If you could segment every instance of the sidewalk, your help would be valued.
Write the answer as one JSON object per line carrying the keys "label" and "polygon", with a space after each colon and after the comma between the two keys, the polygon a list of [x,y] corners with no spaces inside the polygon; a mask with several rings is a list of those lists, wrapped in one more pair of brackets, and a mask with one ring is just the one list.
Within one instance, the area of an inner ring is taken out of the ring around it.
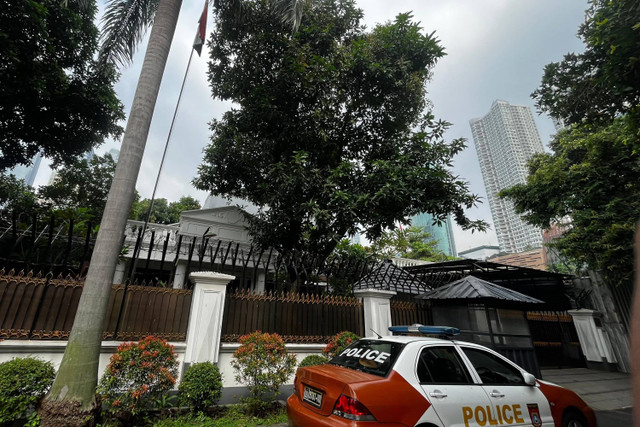
{"label": "sidewalk", "polygon": [[571,390],[577,393],[596,411],[612,411],[629,408],[633,406],[633,400],[631,386],[630,375],[618,372],[608,372],[582,368],[574,368],[570,369],[542,369],[542,379],[548,381],[555,383]]}

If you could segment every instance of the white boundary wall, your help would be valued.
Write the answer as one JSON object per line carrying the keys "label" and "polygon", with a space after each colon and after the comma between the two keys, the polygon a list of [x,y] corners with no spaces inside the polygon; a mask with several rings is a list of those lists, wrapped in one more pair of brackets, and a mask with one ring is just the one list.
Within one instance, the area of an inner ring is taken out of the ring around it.
{"label": "white boundary wall", "polygon": [[[0,342],[0,363],[19,357],[32,357],[51,362],[57,371],[63,356],[67,341],[23,340],[6,340]],[[240,344],[236,343],[222,343],[220,347],[218,366],[223,377],[223,387],[236,387],[243,386],[235,381],[233,369],[231,365],[233,354]],[[326,344],[286,344],[287,350],[296,355],[298,364],[307,356],[313,354],[321,354]],[[103,374],[111,356],[122,342],[118,341],[103,341],[102,346],[99,367],[99,379]],[[174,346],[174,350],[178,357],[180,377],[181,377],[186,346],[184,342],[169,342]],[[293,384],[293,376],[289,379],[288,384]]]}
{"label": "white boundary wall", "polygon": [[[192,272],[190,278],[195,281],[186,342],[170,342],[179,360],[179,377],[181,379],[185,365],[206,361],[216,362],[223,377],[223,387],[237,387],[242,385],[236,382],[231,362],[233,354],[240,344],[236,343],[221,343],[221,330],[227,284],[235,278],[225,274],[210,272]],[[0,363],[19,357],[33,357],[51,362],[57,370],[61,362],[67,342],[60,340],[0,340]],[[395,292],[375,290],[363,290],[359,295],[363,300],[365,311],[365,336],[374,330],[386,335],[391,324],[390,306],[389,301]],[[286,344],[287,350],[295,355],[299,364],[308,355],[321,353],[326,344]],[[101,351],[98,373],[100,378],[104,372],[111,356],[123,341],[103,341]],[[288,384],[293,384],[293,374],[289,379]]]}

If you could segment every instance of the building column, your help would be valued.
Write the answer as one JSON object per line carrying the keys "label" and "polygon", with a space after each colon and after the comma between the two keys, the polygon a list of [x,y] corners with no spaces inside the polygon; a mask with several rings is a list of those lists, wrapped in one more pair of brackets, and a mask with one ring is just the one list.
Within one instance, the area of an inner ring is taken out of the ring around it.
{"label": "building column", "polygon": [[580,309],[578,310],[569,310],[568,312],[572,317],[579,338],[581,349],[587,361],[587,366],[591,368],[610,370],[614,371],[617,370],[617,361],[613,352],[611,344],[607,335],[603,329],[603,325],[602,321],[603,313],[588,309]]}
{"label": "building column", "polygon": [[176,268],[173,281],[172,288],[177,289],[183,289],[184,287],[187,264],[186,262],[181,262],[179,259],[175,267]]}
{"label": "building column", "polygon": [[375,334],[386,336],[391,335],[388,329],[392,324],[390,305],[390,299],[397,294],[395,291],[391,291],[372,289],[354,290],[354,296],[362,298],[364,310],[365,336],[371,336]]}
{"label": "building column", "polygon": [[186,341],[186,348],[184,360],[186,366],[194,363],[208,361],[217,363],[220,349],[221,331],[226,293],[226,285],[236,278],[234,276],[211,272],[194,272],[189,275],[194,283]]}
{"label": "building column", "polygon": [[118,260],[112,283],[115,284],[123,284],[124,282],[124,278],[127,264],[126,261]]}
{"label": "building column", "polygon": [[257,281],[254,285],[254,290],[257,292],[264,292],[265,288],[265,286],[266,276],[264,272],[259,272],[257,275]]}

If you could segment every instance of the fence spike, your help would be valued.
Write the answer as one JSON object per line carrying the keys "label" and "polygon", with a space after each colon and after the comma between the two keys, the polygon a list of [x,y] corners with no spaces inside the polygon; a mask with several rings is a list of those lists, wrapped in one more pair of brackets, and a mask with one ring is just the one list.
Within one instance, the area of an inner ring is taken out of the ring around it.
{"label": "fence spike", "polygon": [[20,278],[24,277],[25,273],[25,272],[23,268],[17,275],[18,278]]}

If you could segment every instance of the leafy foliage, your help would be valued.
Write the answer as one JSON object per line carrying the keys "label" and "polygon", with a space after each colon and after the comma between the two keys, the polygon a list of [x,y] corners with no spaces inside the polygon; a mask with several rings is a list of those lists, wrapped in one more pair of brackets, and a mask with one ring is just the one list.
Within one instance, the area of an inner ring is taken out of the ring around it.
{"label": "leafy foliage", "polygon": [[68,161],[67,165],[56,170],[57,177],[52,184],[40,188],[38,192],[40,198],[44,200],[44,205],[54,209],[69,209],[86,208],[89,214],[94,218],[101,219],[104,209],[116,166],[116,162],[109,153],[102,156],[94,156],[88,161],[83,158],[78,158]]}
{"label": "leafy foliage", "polygon": [[312,354],[307,356],[302,360],[298,366],[301,367],[306,367],[319,365],[328,363],[328,358],[325,356],[316,354]]}
{"label": "leafy foliage", "polygon": [[[197,200],[190,196],[182,196],[179,201],[173,202],[169,202],[164,198],[155,199],[149,221],[153,223],[166,224],[178,223],[180,219],[180,213],[186,210],[191,210],[200,209],[201,205]],[[134,201],[132,208],[130,218],[141,221],[145,220],[151,203],[150,199],[144,199],[141,201]]]}
{"label": "leafy foliage", "polygon": [[11,425],[17,421],[26,420],[30,423],[35,423],[37,419],[35,408],[37,404],[49,389],[55,376],[55,371],[50,362],[29,358],[17,358],[0,364],[0,425]]}
{"label": "leafy foliage", "polygon": [[361,24],[362,13],[351,1],[317,0],[306,9],[299,30],[292,35],[289,26],[282,23],[266,1],[244,1],[245,18],[241,24],[233,21],[233,10],[223,4],[216,11],[216,25],[210,41],[209,79],[214,97],[233,101],[236,107],[211,123],[213,135],[194,185],[213,194],[245,199],[262,208],[258,214],[248,218],[254,240],[261,246],[276,248],[283,253],[306,251],[326,257],[345,235],[355,233],[361,226],[368,238],[379,237],[383,230],[413,214],[426,211],[442,219],[451,211],[462,227],[483,229],[486,223],[468,220],[463,211],[477,202],[477,197],[468,193],[467,184],[450,173],[451,158],[465,147],[461,138],[448,143],[441,138],[449,123],[435,119],[428,110],[425,85],[437,60],[445,54],[434,34],[425,34],[409,14],[401,14],[393,22],[378,26],[368,33]]}
{"label": "leafy foliage", "polygon": [[231,365],[236,373],[235,380],[249,387],[250,396],[244,400],[252,412],[259,413],[270,406],[279,392],[278,387],[286,382],[295,369],[296,359],[294,355],[288,354],[284,342],[278,334],[263,333],[257,331],[251,334],[245,335],[239,338],[240,347],[234,353]]}
{"label": "leafy foliage", "polygon": [[38,200],[33,188],[25,184],[24,180],[16,178],[13,174],[0,173],[0,208],[6,212],[34,212],[39,206]]}
{"label": "leafy foliage", "polygon": [[105,13],[102,18],[102,32],[100,42],[99,60],[103,64],[111,63],[124,66],[132,62],[137,46],[142,40],[147,30],[152,24],[158,6],[159,0],[135,1],[109,0],[106,5]]}
{"label": "leafy foliage", "polygon": [[176,381],[178,362],[172,346],[164,340],[150,336],[136,343],[130,342],[121,344],[116,353],[112,356],[105,372],[99,383],[97,391],[101,396],[107,411],[115,416],[124,413],[134,414],[150,406],[158,397],[172,388]]}
{"label": "leafy foliage", "polygon": [[502,191],[499,196],[509,198],[514,202],[517,212],[523,213],[525,221],[546,229],[553,223],[567,224],[567,230],[562,237],[554,242],[553,246],[572,263],[579,266],[586,264],[591,269],[602,272],[604,278],[611,284],[629,283],[633,273],[633,236],[636,222],[640,215],[640,137],[632,120],[628,116],[614,120],[613,124],[599,127],[589,125],[577,126],[558,134],[550,146],[554,154],[537,154],[529,163],[530,175],[525,183]]}
{"label": "leafy foliage", "polygon": [[341,353],[345,349],[353,343],[361,338],[357,335],[349,331],[342,331],[333,336],[330,340],[327,345],[323,350],[323,354],[325,355],[330,359]]}
{"label": "leafy foliage", "polygon": [[216,364],[209,362],[203,362],[191,365],[187,370],[179,386],[179,396],[181,402],[200,412],[207,408],[216,404],[221,397],[222,381],[222,376]]}
{"label": "leafy foliage", "polygon": [[63,163],[71,156],[77,156],[100,144],[105,137],[118,136],[121,130],[117,122],[125,117],[113,88],[117,73],[110,67],[98,67],[93,57],[97,49],[98,30],[92,22],[97,9],[93,1],[83,9],[75,2],[62,2],[58,0],[32,0],[18,1],[0,0],[0,65],[0,161],[0,171],[21,164],[29,164],[33,156],[40,151],[56,163]]}
{"label": "leafy foliage", "polygon": [[567,123],[598,122],[611,119],[621,114],[636,110],[640,100],[640,11],[637,0],[592,0],[584,22],[577,33],[586,45],[585,53],[579,54],[571,53],[564,56],[564,61],[548,64],[545,68],[544,74],[540,88],[533,93],[538,109],[563,120]]}
{"label": "leafy foliage", "polygon": [[385,257],[398,257],[431,261],[445,261],[453,258],[440,251],[437,247],[437,241],[433,240],[431,235],[423,230],[421,227],[413,226],[411,227],[394,229],[394,230],[385,231],[380,238],[375,240],[372,244],[371,250],[377,255]]}

